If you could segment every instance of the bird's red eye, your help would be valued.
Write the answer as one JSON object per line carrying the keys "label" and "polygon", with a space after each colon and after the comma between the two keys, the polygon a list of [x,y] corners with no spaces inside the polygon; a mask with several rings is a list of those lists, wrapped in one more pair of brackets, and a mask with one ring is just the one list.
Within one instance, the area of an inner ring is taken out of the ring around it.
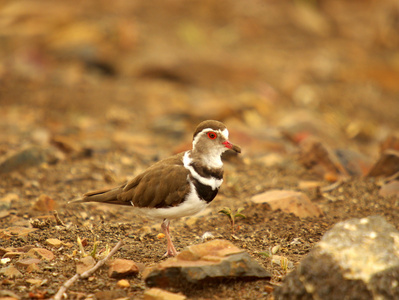
{"label": "bird's red eye", "polygon": [[209,138],[213,140],[214,139],[218,136],[217,135],[215,132],[208,132],[207,134]]}

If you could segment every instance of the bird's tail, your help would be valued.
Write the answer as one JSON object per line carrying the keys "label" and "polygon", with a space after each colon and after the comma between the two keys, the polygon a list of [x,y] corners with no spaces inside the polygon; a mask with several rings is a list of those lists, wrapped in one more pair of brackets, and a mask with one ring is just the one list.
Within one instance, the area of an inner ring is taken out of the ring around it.
{"label": "bird's tail", "polygon": [[123,191],[123,187],[116,187],[118,188],[108,189],[98,190],[87,193],[83,195],[83,197],[69,201],[68,204],[80,203],[91,202],[95,202],[112,204],[123,205],[131,205],[131,203],[129,202],[123,201],[119,199],[118,195]]}

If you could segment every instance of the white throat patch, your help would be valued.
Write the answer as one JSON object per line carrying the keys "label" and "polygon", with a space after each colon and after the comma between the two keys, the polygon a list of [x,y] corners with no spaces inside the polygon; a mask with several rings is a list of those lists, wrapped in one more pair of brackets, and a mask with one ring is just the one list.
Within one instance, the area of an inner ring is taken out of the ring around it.
{"label": "white throat patch", "polygon": [[[221,144],[220,147],[218,147],[212,148],[207,150],[209,150],[206,157],[203,157],[203,159],[202,163],[207,166],[211,168],[219,168],[223,166],[223,163],[221,159],[221,154],[225,151],[227,151],[227,148],[224,148]],[[206,128],[196,135],[196,136],[193,140],[193,149],[195,149],[199,139],[204,135],[212,131],[223,137],[224,139],[228,140],[229,132],[226,127],[223,131],[219,130],[215,130],[211,128]]]}

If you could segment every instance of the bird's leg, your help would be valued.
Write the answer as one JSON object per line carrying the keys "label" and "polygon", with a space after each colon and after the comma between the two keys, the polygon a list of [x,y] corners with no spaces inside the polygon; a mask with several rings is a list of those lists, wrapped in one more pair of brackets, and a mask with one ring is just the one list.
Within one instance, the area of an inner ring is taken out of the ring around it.
{"label": "bird's leg", "polygon": [[177,252],[174,246],[170,236],[169,230],[169,226],[170,222],[168,219],[164,219],[162,223],[161,227],[167,239],[167,251],[164,255],[163,257],[174,256],[178,255],[177,254]]}

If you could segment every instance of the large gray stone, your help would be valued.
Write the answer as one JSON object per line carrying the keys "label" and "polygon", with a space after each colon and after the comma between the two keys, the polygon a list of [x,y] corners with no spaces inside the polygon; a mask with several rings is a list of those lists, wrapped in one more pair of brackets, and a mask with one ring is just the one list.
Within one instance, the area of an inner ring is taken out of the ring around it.
{"label": "large gray stone", "polygon": [[45,162],[50,163],[54,163],[58,160],[57,155],[59,155],[55,149],[51,147],[45,148],[33,146],[25,149],[10,155],[4,159],[0,163],[0,174],[7,173],[18,170],[23,170],[31,167],[38,166]]}
{"label": "large gray stone", "polygon": [[399,299],[399,232],[379,215],[361,219],[353,219],[336,224],[331,230],[326,233],[318,244],[293,272],[287,275],[281,287],[276,287],[274,295],[276,300],[291,299]]}
{"label": "large gray stone", "polygon": [[185,284],[194,284],[212,279],[245,279],[270,279],[271,275],[260,265],[245,251],[235,246],[230,242],[225,240],[214,240],[205,243],[188,247],[188,248],[180,253],[175,257],[167,260],[146,271],[144,275],[147,286],[169,287],[178,287]]}

